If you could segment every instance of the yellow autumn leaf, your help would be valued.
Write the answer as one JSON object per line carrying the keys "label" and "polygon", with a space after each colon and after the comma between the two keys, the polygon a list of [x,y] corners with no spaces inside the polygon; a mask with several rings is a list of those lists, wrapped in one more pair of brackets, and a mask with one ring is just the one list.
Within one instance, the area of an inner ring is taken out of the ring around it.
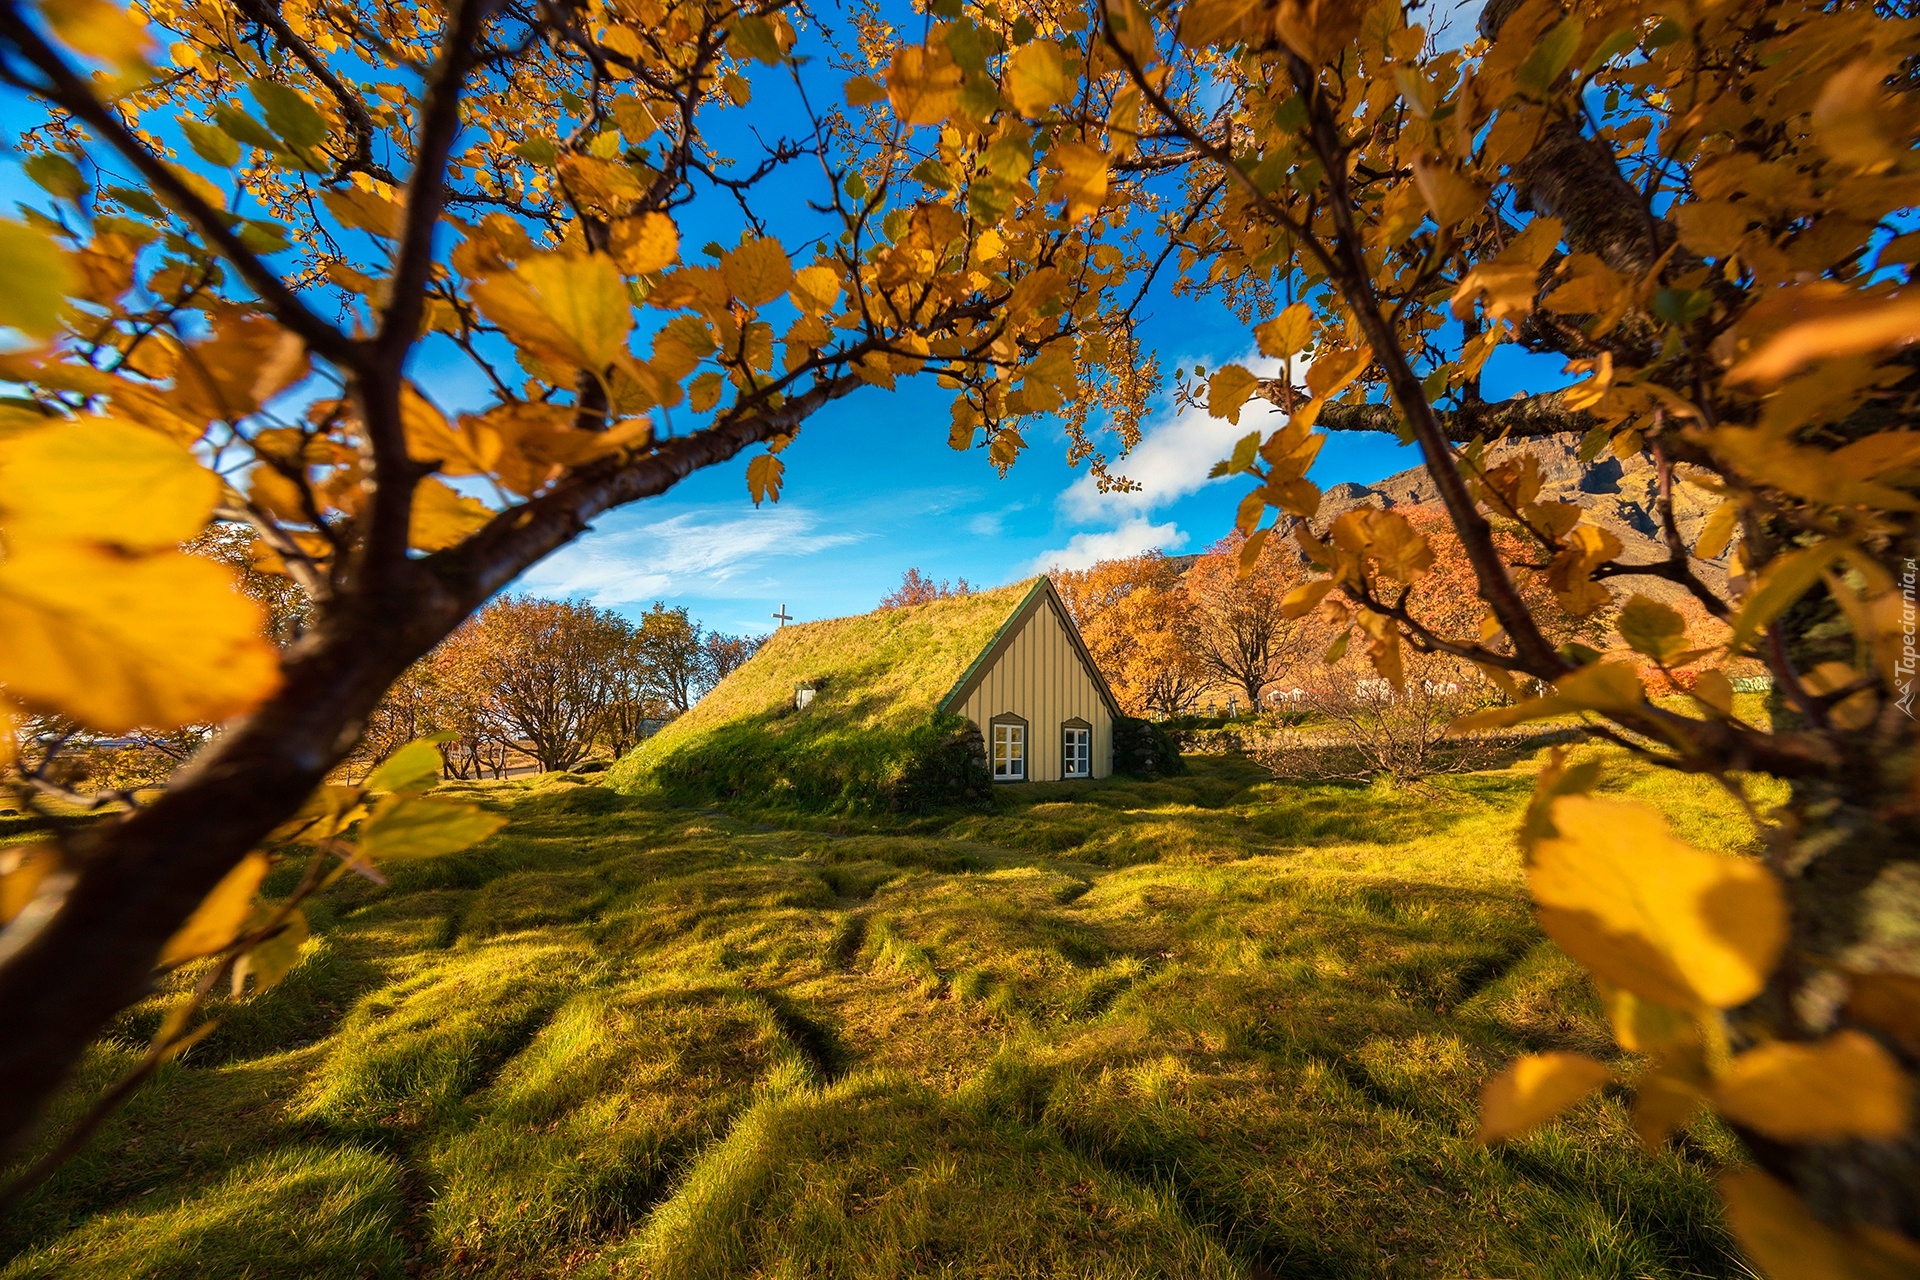
{"label": "yellow autumn leaf", "polygon": [[[1856,1232],[1842,1233],[1814,1216],[1787,1186],[1758,1169],[1749,1168],[1722,1173],[1716,1183],[1725,1207],[1728,1225],[1743,1251],[1770,1280],[1910,1280],[1915,1271],[1909,1245],[1899,1253],[1880,1247],[1883,1242]],[[1891,1246],[1892,1237],[1882,1237]]]}
{"label": "yellow autumn leaf", "polygon": [[386,758],[365,780],[364,787],[368,792],[427,791],[440,780],[445,763],[440,744],[450,741],[456,736],[450,731],[443,731],[406,743]]}
{"label": "yellow autumn leaf", "polygon": [[1290,620],[1302,617],[1316,609],[1335,585],[1333,579],[1320,579],[1299,584],[1288,591],[1283,598],[1281,607],[1282,615]]}
{"label": "yellow autumn leaf", "polygon": [[897,117],[908,125],[931,125],[943,122],[956,105],[963,76],[943,41],[928,46],[906,45],[899,50],[886,76],[887,90]]}
{"label": "yellow autumn leaf", "polygon": [[1857,1030],[1843,1029],[1817,1043],[1770,1042],[1738,1055],[1715,1081],[1713,1096],[1717,1108],[1730,1119],[1780,1140],[1793,1143],[1826,1142],[1852,1138],[1892,1138],[1904,1132],[1911,1120],[1913,1085],[1890,1054],[1873,1038]]}
{"label": "yellow autumn leaf", "polygon": [[405,209],[403,204],[371,191],[354,188],[323,193],[321,198],[328,208],[342,223],[384,238],[397,239],[404,231]]}
{"label": "yellow autumn leaf", "polygon": [[1372,361],[1372,350],[1362,346],[1336,348],[1319,352],[1307,368],[1305,381],[1312,397],[1323,401],[1339,393],[1363,372]]}
{"label": "yellow autumn leaf", "polygon": [[1621,609],[1615,623],[1615,629],[1631,648],[1664,664],[1686,649],[1687,627],[1685,619],[1676,609],[1636,593]]}
{"label": "yellow autumn leaf", "polygon": [[1244,35],[1250,20],[1254,18],[1258,7],[1244,0],[1189,0],[1179,11],[1178,31],[1181,42],[1191,49],[1200,50],[1217,43],[1230,44]]}
{"label": "yellow autumn leaf", "polygon": [[1660,1003],[1649,1001],[1601,979],[1595,979],[1595,987],[1618,1044],[1633,1053],[1665,1053],[1681,1046],[1692,1045],[1698,1041],[1698,1027],[1694,1018],[1688,1013]]}
{"label": "yellow autumn leaf", "polygon": [[659,127],[656,117],[643,100],[637,96],[624,94],[614,97],[610,105],[612,114],[625,143],[630,146],[637,145],[645,141],[655,133]]}
{"label": "yellow autumn leaf", "polygon": [[672,219],[664,213],[648,212],[615,222],[610,230],[612,255],[623,271],[630,274],[643,275],[663,270],[679,259],[679,233]]}
{"label": "yellow autumn leaf", "polygon": [[446,799],[395,792],[381,801],[359,828],[358,849],[362,856],[390,861],[439,856],[467,849],[505,826],[507,818],[472,805]]}
{"label": "yellow autumn leaf", "polygon": [[1546,576],[1548,585],[1562,608],[1574,616],[1585,616],[1608,604],[1612,596],[1590,576],[1598,566],[1617,557],[1623,550],[1621,542],[1611,531],[1589,524],[1581,524],[1568,531],[1564,548],[1553,557]]}
{"label": "yellow autumn leaf", "polygon": [[209,338],[181,349],[174,398],[182,410],[202,423],[217,419],[233,421],[248,416],[308,374],[309,362],[303,341],[268,317],[228,310],[215,315]]}
{"label": "yellow autumn leaf", "polygon": [[59,866],[58,848],[49,841],[37,841],[0,850],[0,927],[9,923],[33,900],[46,876]]}
{"label": "yellow autumn leaf", "polygon": [[13,539],[63,539],[108,544],[132,550],[155,550],[174,546],[202,532],[222,489],[218,477],[201,465],[185,447],[154,431],[112,418],[85,418],[70,422],[58,421],[0,439],[0,524]]}
{"label": "yellow autumn leaf", "polygon": [[844,86],[843,93],[849,105],[857,108],[870,105],[887,97],[887,90],[870,77],[862,75],[849,79]]}
{"label": "yellow autumn leaf", "polygon": [[1901,134],[1899,109],[1889,109],[1886,80],[1898,70],[1895,64],[1864,58],[1828,75],[1811,115],[1812,132],[1820,147],[1838,163],[1860,172],[1878,172],[1895,167],[1907,157],[1911,142]]}
{"label": "yellow autumn leaf", "polygon": [[208,559],[171,551],[131,558],[78,545],[55,543],[12,547],[0,570],[0,675],[11,697],[34,709],[68,715],[97,730],[112,733],[143,727],[158,730],[224,721],[248,710],[273,693],[281,681],[277,649],[263,637],[264,618],[258,605],[240,593],[231,571]]}
{"label": "yellow autumn leaf", "polygon": [[1060,173],[1053,195],[1065,201],[1067,220],[1074,221],[1098,213],[1106,198],[1109,182],[1106,155],[1096,148],[1082,143],[1069,142],[1057,145],[1049,157]]}
{"label": "yellow autumn leaf", "polygon": [[778,503],[783,482],[784,466],[782,460],[769,454],[763,454],[752,459],[747,466],[747,478],[750,495],[756,507],[765,499]]}
{"label": "yellow autumn leaf", "polygon": [[1763,215],[1751,204],[1732,204],[1718,200],[1685,202],[1674,207],[1672,216],[1679,228],[1681,241],[1688,248],[1705,257],[1719,259],[1732,255],[1751,222]]}
{"label": "yellow autumn leaf", "polygon": [[257,851],[249,854],[227,874],[165,945],[156,963],[165,968],[217,953],[230,944],[241,931],[252,913],[254,896],[270,867],[269,858]]}
{"label": "yellow autumn leaf", "polygon": [[[1879,706],[1878,696],[1871,688],[1860,688],[1827,708],[1827,717],[1837,727],[1848,730],[1863,729],[1875,721]],[[1802,675],[1802,684],[1809,693],[1817,697],[1832,695],[1860,683],[1862,674],[1846,662],[1829,661],[1816,664]]]}
{"label": "yellow autumn leaf", "polygon": [[1736,529],[1741,507],[1734,499],[1723,499],[1702,525],[1694,549],[1694,555],[1703,560],[1714,560],[1723,555]]}
{"label": "yellow autumn leaf", "polygon": [[1486,1083],[1481,1093],[1478,1141],[1488,1143],[1519,1135],[1552,1119],[1604,1084],[1611,1075],[1606,1066],[1584,1055],[1562,1052],[1524,1055]]}
{"label": "yellow autumn leaf", "polygon": [[1845,1011],[1850,1018],[1891,1034],[1897,1042],[1910,1049],[1920,1045],[1920,976],[1893,972],[1855,972],[1848,975],[1850,991]]}
{"label": "yellow autumn leaf", "polygon": [[1614,371],[1611,351],[1603,351],[1593,360],[1569,361],[1566,372],[1590,372],[1589,378],[1565,390],[1562,395],[1562,403],[1567,409],[1577,411],[1594,409],[1605,400],[1613,381]]}
{"label": "yellow autumn leaf", "polygon": [[841,287],[838,275],[831,267],[817,263],[800,269],[794,273],[791,295],[794,304],[804,315],[821,316],[832,310],[838,298]]}
{"label": "yellow autumn leaf", "polygon": [[1650,1151],[1656,1151],[1676,1132],[1685,1127],[1705,1104],[1703,1094],[1690,1082],[1667,1072],[1652,1072],[1637,1082],[1631,1114],[1632,1124],[1643,1145]]}
{"label": "yellow autumn leaf", "polygon": [[1036,39],[1016,49],[1007,64],[1004,83],[1006,95],[1022,115],[1038,117],[1072,96],[1073,86],[1068,78],[1065,60],[1059,46],[1049,41]]}
{"label": "yellow autumn leaf", "polygon": [[1487,189],[1463,174],[1447,161],[1416,157],[1413,161],[1414,180],[1437,224],[1443,228],[1451,227],[1486,210]]}
{"label": "yellow autumn leaf", "polygon": [[414,492],[409,527],[409,546],[428,552],[438,551],[458,544],[489,521],[494,513],[477,499],[461,494],[440,480],[430,477],[420,482]]}
{"label": "yellow autumn leaf", "polygon": [[1695,679],[1689,691],[1692,696],[1723,717],[1731,716],[1734,691],[1730,679],[1723,670],[1716,668],[1701,672]]}
{"label": "yellow autumn leaf", "polygon": [[750,240],[722,256],[720,270],[728,290],[736,300],[748,307],[757,307],[773,301],[788,291],[795,275],[784,249],[776,239],[763,237]]}
{"label": "yellow autumn leaf", "polygon": [[1842,557],[1850,543],[1830,539],[1784,553],[1762,567],[1757,575],[1758,586],[1749,591],[1734,622],[1728,647],[1735,650],[1743,646],[1817,583],[1827,568]]}
{"label": "yellow autumn leaf", "polygon": [[1218,369],[1208,382],[1208,412],[1212,417],[1223,418],[1237,426],[1242,408],[1258,386],[1259,379],[1243,367],[1236,364],[1230,364]]}
{"label": "yellow autumn leaf", "polygon": [[1464,276],[1451,297],[1449,306],[1457,319],[1471,314],[1473,301],[1484,294],[1486,314],[1495,319],[1526,315],[1532,311],[1543,265],[1556,248],[1564,228],[1560,218],[1537,217],[1495,257],[1476,263]]}
{"label": "yellow autumn leaf", "polygon": [[267,990],[278,983],[296,964],[302,948],[309,936],[309,926],[302,912],[294,910],[289,912],[277,932],[254,946],[236,962],[232,972],[231,993],[236,1000],[245,993],[250,978],[255,992]]}
{"label": "yellow autumn leaf", "polygon": [[34,339],[44,339],[57,330],[69,296],[80,289],[80,277],[73,257],[41,229],[11,220],[0,219],[0,327],[14,328]]}
{"label": "yellow autumn leaf", "polygon": [[456,476],[488,473],[498,463],[504,444],[498,431],[476,420],[466,420],[459,429],[451,425],[439,409],[410,383],[403,386],[401,398],[402,423],[409,457],[416,462],[436,464],[437,471]]}
{"label": "yellow autumn leaf", "polygon": [[1644,700],[1644,690],[1635,667],[1627,662],[1595,662],[1582,667],[1557,680],[1553,694],[1526,700],[1512,706],[1492,708],[1463,717],[1453,723],[1454,730],[1465,731],[1501,727],[1533,720],[1586,711],[1627,711],[1638,707]]}
{"label": "yellow autumn leaf", "polygon": [[1633,302],[1635,281],[1616,271],[1595,255],[1576,253],[1568,256],[1556,270],[1554,290],[1544,299],[1543,305],[1549,310],[1564,314],[1589,314],[1598,317],[1594,330],[1597,334],[1609,331]]}
{"label": "yellow autumn leaf", "polygon": [[1306,304],[1296,302],[1287,307],[1279,315],[1255,327],[1255,339],[1262,354],[1272,359],[1284,359],[1302,351],[1312,339],[1312,311]]}
{"label": "yellow autumn leaf", "polygon": [[1391,685],[1395,691],[1401,690],[1405,683],[1404,661],[1398,624],[1386,615],[1363,609],[1356,615],[1356,621],[1370,639],[1367,655],[1377,674]]}
{"label": "yellow autumn leaf", "polygon": [[1768,387],[1821,360],[1876,354],[1899,348],[1920,339],[1920,292],[1885,298],[1860,298],[1824,314],[1786,326],[1726,373],[1724,381],[1737,386]]}
{"label": "yellow autumn leaf", "polygon": [[472,294],[481,310],[504,330],[515,345],[535,356],[594,371],[604,370],[624,350],[632,324],[632,305],[623,276],[611,258],[600,254],[572,255],[552,253],[526,258],[508,273],[474,284]]}
{"label": "yellow autumn leaf", "polygon": [[1329,536],[1337,547],[1357,557],[1375,561],[1381,573],[1404,583],[1411,583],[1424,576],[1434,562],[1434,553],[1429,540],[1400,512],[1371,507],[1362,507],[1339,516],[1329,528]]}
{"label": "yellow autumn leaf", "polygon": [[1543,929],[1569,954],[1602,979],[1635,995],[1680,1009],[1734,1007],[1761,992],[1785,942],[1787,907],[1779,880],[1758,862],[1702,852],[1675,838],[1662,815],[1643,806],[1569,794],[1553,801],[1549,817],[1557,834],[1535,842],[1527,876]]}
{"label": "yellow autumn leaf", "polygon": [[48,24],[65,44],[82,54],[123,69],[140,67],[154,47],[145,26],[127,9],[106,0],[41,0],[40,9]]}

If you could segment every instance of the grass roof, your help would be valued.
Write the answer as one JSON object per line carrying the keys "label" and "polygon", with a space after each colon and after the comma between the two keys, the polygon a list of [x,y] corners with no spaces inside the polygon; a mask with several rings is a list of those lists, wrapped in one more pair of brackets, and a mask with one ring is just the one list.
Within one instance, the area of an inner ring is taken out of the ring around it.
{"label": "grass roof", "polygon": [[[698,703],[621,761],[612,773],[614,784],[631,789],[651,783],[674,789],[737,795],[759,771],[762,785],[798,787],[820,799],[851,797],[851,793],[897,781],[935,741],[940,704],[1042,580],[1031,579],[998,589],[863,615],[788,626],[773,633],[757,654]],[[794,709],[795,688],[804,684],[815,688],[813,702],[803,710]]]}

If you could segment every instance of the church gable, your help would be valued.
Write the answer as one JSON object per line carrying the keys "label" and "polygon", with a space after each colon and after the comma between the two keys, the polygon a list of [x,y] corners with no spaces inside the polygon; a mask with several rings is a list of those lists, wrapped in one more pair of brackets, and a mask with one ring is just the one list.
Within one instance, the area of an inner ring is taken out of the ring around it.
{"label": "church gable", "polygon": [[1113,720],[1120,711],[1051,583],[1043,578],[941,705],[978,724],[987,744],[995,781],[1049,781],[1080,776],[1105,777],[1111,772]]}

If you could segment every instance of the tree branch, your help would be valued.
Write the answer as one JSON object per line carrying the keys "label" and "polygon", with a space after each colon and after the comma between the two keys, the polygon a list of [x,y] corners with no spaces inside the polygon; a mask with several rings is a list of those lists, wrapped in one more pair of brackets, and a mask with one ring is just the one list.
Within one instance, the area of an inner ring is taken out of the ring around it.
{"label": "tree branch", "polygon": [[1433,408],[1380,309],[1355,223],[1338,125],[1333,120],[1314,69],[1297,55],[1289,56],[1294,82],[1308,105],[1308,131],[1330,185],[1329,211],[1335,224],[1334,276],[1422,449],[1426,465],[1477,577],[1481,595],[1510,638],[1528,673],[1553,680],[1570,668],[1547,640],[1514,585],[1494,545],[1491,528],[1467,490]]}
{"label": "tree branch", "polygon": [[0,8],[0,36],[13,44],[50,83],[38,90],[93,128],[110,145],[133,165],[161,198],[228,260],[282,325],[305,341],[310,349],[341,368],[356,367],[360,350],[354,341],[310,310],[279,276],[247,249],[223,218],[132,134],[116,113],[103,104],[51,46],[9,4]]}
{"label": "tree branch", "polygon": [[[1442,438],[1458,445],[1478,439],[1533,439],[1572,433],[1586,434],[1597,422],[1586,411],[1566,409],[1561,391],[1520,397],[1500,402],[1471,402],[1451,410],[1433,410]],[[1406,420],[1394,405],[1381,403],[1335,404],[1323,408],[1316,425],[1330,431],[1370,431],[1398,434],[1405,429]],[[1261,382],[1256,393],[1283,411],[1288,405],[1285,379],[1266,379]],[[1301,395],[1296,389],[1292,395],[1297,403]]]}
{"label": "tree branch", "polygon": [[391,301],[380,324],[376,344],[396,374],[418,331],[424,307],[425,290],[433,265],[432,237],[445,209],[445,170],[459,127],[459,106],[465,78],[475,63],[480,33],[498,0],[462,0],[454,10],[443,41],[441,55],[430,72],[421,110],[422,125],[408,186],[403,229],[395,252],[395,269],[389,285]]}
{"label": "tree branch", "polygon": [[158,951],[233,865],[291,813],[356,744],[365,722],[393,680],[528,566],[579,534],[593,517],[612,507],[663,492],[695,470],[725,461],[755,443],[790,433],[813,411],[862,385],[856,377],[826,379],[779,408],[746,414],[694,434],[665,442],[642,459],[591,464],[548,495],[499,516],[464,545],[422,560],[403,559],[395,568],[395,586],[408,594],[406,610],[385,609],[362,595],[352,597],[284,657],[282,690],[192,761],[157,800],[137,813],[74,833],[78,874],[62,896],[29,909],[0,938],[0,1104],[0,1162],[20,1151],[44,1105],[107,1019],[145,994]]}

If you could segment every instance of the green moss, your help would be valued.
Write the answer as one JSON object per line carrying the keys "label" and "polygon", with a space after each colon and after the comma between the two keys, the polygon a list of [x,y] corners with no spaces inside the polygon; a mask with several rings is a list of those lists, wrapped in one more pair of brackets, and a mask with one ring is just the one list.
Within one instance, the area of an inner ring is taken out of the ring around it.
{"label": "green moss", "polygon": [[406,1275],[406,1244],[400,1228],[404,1213],[400,1169],[391,1158],[356,1147],[293,1147],[243,1164],[197,1194],[175,1197],[155,1194],[132,1208],[104,1215],[42,1248],[20,1257],[0,1273],[4,1280],[91,1280],[200,1280],[204,1277],[302,1276],[318,1280],[361,1280],[365,1277],[398,1277]]}
{"label": "green moss", "polygon": [[304,1118],[375,1136],[430,1126],[445,1119],[490,1072],[523,1047],[569,989],[591,981],[592,958],[584,947],[564,941],[508,941],[473,947],[364,998],[345,1023],[300,1113]]}
{"label": "green moss", "polygon": [[945,1098],[908,1077],[880,1073],[856,1076],[826,1090],[803,1089],[766,1098],[700,1160],[673,1201],[663,1207],[634,1241],[600,1260],[606,1274],[627,1274],[627,1265],[659,1280],[728,1280],[739,1276],[826,1275],[849,1277],[1184,1277],[1190,1280],[1225,1280],[1245,1274],[1218,1240],[1193,1225],[1162,1190],[1114,1176],[1046,1132],[998,1118],[986,1098]]}
{"label": "green moss", "polygon": [[434,1242],[456,1261],[484,1261],[491,1266],[543,1256],[559,1245],[591,1241],[638,1222],[697,1150],[720,1135],[731,1116],[776,1067],[798,1065],[767,1005],[734,988],[672,985],[573,996],[474,1104],[476,1121],[439,1141],[427,1159],[436,1191],[430,1213]]}
{"label": "green moss", "polygon": [[[329,891],[301,966],[134,1097],[84,1152],[0,1224],[5,1276],[394,1275],[1321,1277],[1484,1275],[1679,1279],[1744,1275],[1720,1230],[1710,1178],[1739,1154],[1728,1133],[1702,1121],[1674,1151],[1645,1154],[1611,1093],[1525,1140],[1486,1150],[1472,1141],[1479,1085],[1517,1052],[1555,1047],[1589,1052],[1620,1066],[1583,976],[1534,926],[1513,838],[1540,760],[1421,788],[1278,785],[1243,760],[1198,757],[1176,777],[1020,788],[992,807],[920,814],[691,809],[552,777],[445,788],[511,813],[512,827],[459,858],[394,866],[388,887],[352,879]],[[1738,804],[1714,787],[1648,770],[1607,749],[1608,790],[1660,808],[1689,836],[1733,851],[1747,846]],[[64,1125],[135,1059],[159,1007],[156,999],[93,1049],[56,1112]]]}

